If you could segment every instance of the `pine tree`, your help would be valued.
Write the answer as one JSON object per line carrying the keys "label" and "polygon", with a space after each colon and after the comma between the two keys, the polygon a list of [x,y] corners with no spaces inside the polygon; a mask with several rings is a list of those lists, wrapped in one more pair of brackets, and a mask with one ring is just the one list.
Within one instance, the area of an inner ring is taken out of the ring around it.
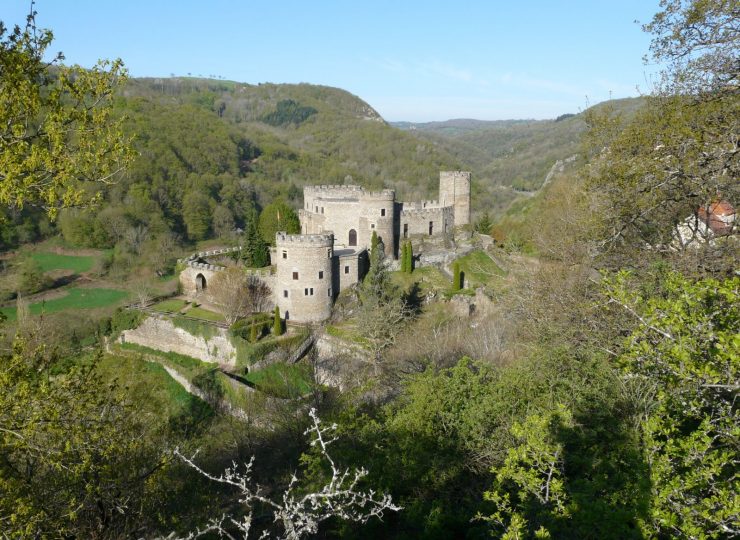
{"label": "pine tree", "polygon": [[279,336],[283,334],[283,327],[280,315],[280,311],[278,306],[275,306],[274,312],[273,333],[275,336]]}
{"label": "pine tree", "polygon": [[260,233],[256,218],[251,218],[248,223],[244,241],[244,245],[242,251],[242,257],[247,267],[260,268],[269,265],[269,250]]}
{"label": "pine tree", "polygon": [[453,265],[453,274],[452,287],[452,291],[457,291],[461,290],[462,286],[461,279],[461,274],[459,262],[455,261]]}

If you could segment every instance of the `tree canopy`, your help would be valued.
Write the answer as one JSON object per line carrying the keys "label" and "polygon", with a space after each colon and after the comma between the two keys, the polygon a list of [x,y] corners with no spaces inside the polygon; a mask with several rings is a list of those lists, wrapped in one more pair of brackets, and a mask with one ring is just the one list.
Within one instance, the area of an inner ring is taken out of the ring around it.
{"label": "tree canopy", "polygon": [[25,27],[15,26],[10,32],[0,21],[0,139],[0,204],[20,209],[27,205],[43,208],[50,217],[54,218],[60,208],[84,205],[100,199],[101,185],[110,184],[131,161],[132,155],[128,140],[122,135],[121,120],[112,116],[112,103],[115,90],[125,79],[126,73],[120,61],[100,61],[92,70],[62,65],[63,56],[59,53],[49,63],[43,58],[54,37],[51,31],[36,28],[34,11],[28,17]]}

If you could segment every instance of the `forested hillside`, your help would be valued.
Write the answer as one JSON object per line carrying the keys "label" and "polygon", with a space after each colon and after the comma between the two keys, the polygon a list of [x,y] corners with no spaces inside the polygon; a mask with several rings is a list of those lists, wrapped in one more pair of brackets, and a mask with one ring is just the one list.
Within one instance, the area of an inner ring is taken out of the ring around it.
{"label": "forested hillside", "polygon": [[[475,183],[479,197],[483,202],[481,207],[502,211],[518,196],[518,192],[532,193],[540,188],[549,170],[557,160],[564,160],[579,153],[581,137],[587,128],[585,117],[587,111],[575,113],[566,113],[552,120],[520,120],[486,121],[463,119],[424,123],[394,122],[395,127],[411,132],[421,140],[430,142],[438,149],[454,156],[474,173]],[[645,102],[640,97],[609,101],[608,106],[616,113],[631,117]],[[591,108],[596,110],[608,104],[604,103]]]}

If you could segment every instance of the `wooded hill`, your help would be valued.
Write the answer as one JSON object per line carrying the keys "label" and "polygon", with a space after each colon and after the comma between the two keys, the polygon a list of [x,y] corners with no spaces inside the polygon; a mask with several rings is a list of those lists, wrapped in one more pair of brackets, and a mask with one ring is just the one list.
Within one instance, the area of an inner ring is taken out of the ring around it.
{"label": "wooded hill", "polygon": [[[418,123],[400,122],[391,123],[396,127],[414,134],[420,140],[433,144],[437,150],[451,154],[473,172],[480,194],[479,198],[486,202],[479,207],[503,210],[517,197],[519,191],[533,192],[540,188],[552,165],[558,160],[563,160],[580,152],[580,140],[587,127],[584,118],[586,111],[580,111],[576,114],[565,113],[552,120],[515,120],[485,121],[469,119],[456,119],[439,122]],[[645,103],[643,98],[627,98],[609,101],[608,105],[613,108],[615,113],[629,118]],[[605,104],[594,105],[597,110]]]}

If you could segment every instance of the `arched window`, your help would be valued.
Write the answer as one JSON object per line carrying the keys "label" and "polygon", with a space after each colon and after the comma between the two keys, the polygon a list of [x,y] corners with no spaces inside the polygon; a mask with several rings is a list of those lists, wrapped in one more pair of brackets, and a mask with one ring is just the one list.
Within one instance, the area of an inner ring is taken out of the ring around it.
{"label": "arched window", "polygon": [[349,233],[348,244],[350,246],[357,246],[357,234],[355,230],[354,229],[350,229]]}

